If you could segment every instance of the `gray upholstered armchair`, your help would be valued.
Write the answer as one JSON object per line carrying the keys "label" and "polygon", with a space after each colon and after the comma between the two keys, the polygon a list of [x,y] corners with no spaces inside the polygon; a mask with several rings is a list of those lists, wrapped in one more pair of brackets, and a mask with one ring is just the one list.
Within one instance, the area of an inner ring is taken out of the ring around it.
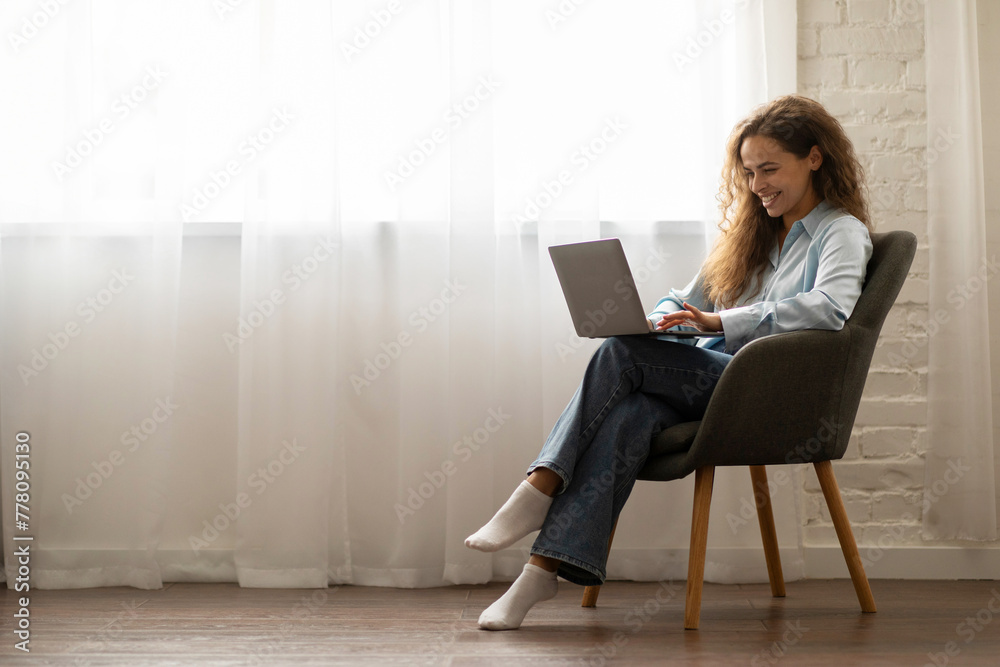
{"label": "gray upholstered armchair", "polygon": [[[647,462],[639,475],[640,480],[668,481],[696,473],[684,628],[698,629],[709,516],[715,466],[750,466],[772,594],[783,598],[784,585],[767,482],[765,465],[808,463],[814,464],[863,612],[877,611],[830,462],[845,454],[880,329],[905,280],[916,249],[916,236],[906,231],[872,234],[873,248],[863,291],[852,315],[840,331],[807,330],[765,337],[744,346],[727,366],[713,394],[702,421],[680,424],[655,436]],[[595,606],[600,587],[592,586],[585,591],[583,606]]]}

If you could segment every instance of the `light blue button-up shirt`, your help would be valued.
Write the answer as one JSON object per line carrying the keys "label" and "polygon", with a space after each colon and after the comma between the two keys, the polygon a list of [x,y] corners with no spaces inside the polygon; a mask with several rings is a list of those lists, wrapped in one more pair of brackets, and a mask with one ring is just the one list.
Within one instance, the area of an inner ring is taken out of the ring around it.
{"label": "light blue button-up shirt", "polygon": [[855,217],[823,201],[802,219],[793,224],[780,251],[776,242],[770,253],[769,263],[761,277],[761,288],[754,294],[742,297],[735,308],[719,309],[707,299],[701,272],[682,290],[671,290],[647,317],[655,324],[664,314],[682,309],[685,301],[704,311],[720,313],[725,339],[700,339],[697,345],[733,353],[751,340],[771,334],[806,329],[839,330],[851,314],[860,294],[872,248],[867,228]]}

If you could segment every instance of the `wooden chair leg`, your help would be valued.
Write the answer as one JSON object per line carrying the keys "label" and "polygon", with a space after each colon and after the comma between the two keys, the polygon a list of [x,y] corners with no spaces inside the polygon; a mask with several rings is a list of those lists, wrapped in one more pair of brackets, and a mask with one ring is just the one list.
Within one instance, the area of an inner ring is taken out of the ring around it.
{"label": "wooden chair leg", "polygon": [[786,597],[785,589],[775,526],[765,465],[759,466],[750,466],[750,472],[766,561],[771,590],[773,597]]}
{"label": "wooden chair leg", "polygon": [[830,461],[814,462],[815,469],[852,579],[862,611],[872,613],[876,612],[876,605],[863,566],[852,530],[850,526],[836,479]]}
{"label": "wooden chair leg", "polygon": [[[601,589],[601,585],[594,585],[585,587],[584,595],[582,601],[582,607],[596,607],[597,600]],[[611,548],[617,525],[618,520],[616,519],[609,537],[608,546],[608,552],[610,553]]]}
{"label": "wooden chair leg", "polygon": [[700,618],[700,611],[707,544],[709,517],[714,478],[714,466],[704,466],[696,471],[689,561],[685,607],[685,629],[698,630]]}

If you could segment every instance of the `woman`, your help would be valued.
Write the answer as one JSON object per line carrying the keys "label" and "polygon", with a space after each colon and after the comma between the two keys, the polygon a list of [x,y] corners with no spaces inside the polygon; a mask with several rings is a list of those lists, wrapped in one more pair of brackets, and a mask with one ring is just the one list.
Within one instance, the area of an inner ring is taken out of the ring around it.
{"label": "woman", "polygon": [[682,291],[671,290],[649,316],[651,330],[661,331],[677,326],[724,333],[724,338],[704,339],[696,345],[639,336],[607,339],[592,357],[580,387],[554,427],[537,460],[528,467],[528,477],[486,525],[466,540],[467,547],[489,552],[506,548],[533,531],[540,530],[524,570],[508,591],[480,615],[479,627],[494,630],[518,628],[530,607],[557,594],[556,574],[582,586],[604,583],[608,536],[645,460],[654,434],[675,424],[700,419],[717,382],[733,353],[752,339],[776,333],[810,328],[836,330],[842,328],[860,294],[871,249],[863,170],[841,125],[816,101],[788,95],[763,106],[735,127],[729,139],[719,195],[721,236],[695,279]]}

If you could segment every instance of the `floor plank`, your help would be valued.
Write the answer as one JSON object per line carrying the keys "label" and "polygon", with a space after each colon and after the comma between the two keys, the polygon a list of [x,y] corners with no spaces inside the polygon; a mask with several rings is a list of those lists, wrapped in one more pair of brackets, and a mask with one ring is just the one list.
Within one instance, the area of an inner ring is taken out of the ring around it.
{"label": "floor plank", "polygon": [[534,608],[519,631],[485,632],[475,626],[479,613],[508,587],[503,583],[418,590],[343,586],[324,590],[241,589],[235,584],[171,584],[153,592],[127,588],[31,591],[31,654],[16,650],[12,639],[18,594],[6,589],[0,595],[0,664],[7,665],[296,665],[446,665],[454,667],[530,665],[678,665],[887,666],[1000,665],[1000,581],[871,581],[879,613],[863,614],[848,580],[811,580],[788,583],[787,598],[771,598],[767,585],[705,585],[700,630],[683,631],[684,582],[609,582],[594,609],[580,608],[582,588],[563,582],[557,597]]}

